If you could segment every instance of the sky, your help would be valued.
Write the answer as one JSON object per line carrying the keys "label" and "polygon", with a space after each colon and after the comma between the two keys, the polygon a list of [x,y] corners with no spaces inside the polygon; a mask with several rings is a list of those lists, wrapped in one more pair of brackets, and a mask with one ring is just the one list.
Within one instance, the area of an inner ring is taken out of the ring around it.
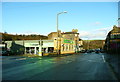
{"label": "sky", "polygon": [[[118,3],[118,18],[120,18],[120,0]],[[120,28],[120,20],[118,20],[118,25]]]}
{"label": "sky", "polygon": [[59,26],[58,28],[63,32],[73,31],[71,30],[73,29],[78,29],[78,31],[80,34],[80,38],[83,39],[105,39],[106,36],[108,32],[112,29],[113,25],[117,25],[118,21],[117,22],[118,16],[118,2],[2,2],[2,27],[1,31],[13,34],[36,34],[47,35],[51,32],[56,32],[56,17],[57,13],[65,11],[67,11],[67,13],[60,14],[59,17]]}
{"label": "sky", "polygon": [[120,0],[2,0],[0,1],[7,2],[118,2]]}

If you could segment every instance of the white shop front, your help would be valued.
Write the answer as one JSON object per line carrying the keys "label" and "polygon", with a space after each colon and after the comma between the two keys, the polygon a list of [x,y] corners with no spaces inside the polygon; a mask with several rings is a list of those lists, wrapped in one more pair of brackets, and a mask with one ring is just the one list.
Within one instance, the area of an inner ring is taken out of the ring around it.
{"label": "white shop front", "polygon": [[40,56],[43,56],[43,53],[50,53],[54,51],[54,42],[53,41],[45,40],[41,43],[43,44],[39,44],[42,42],[33,42],[35,43],[31,42],[25,42],[24,46],[25,48],[25,54],[36,54]]}
{"label": "white shop front", "polygon": [[25,43],[25,53],[28,54],[36,54],[40,56],[42,56],[42,46],[38,44],[40,43]]}

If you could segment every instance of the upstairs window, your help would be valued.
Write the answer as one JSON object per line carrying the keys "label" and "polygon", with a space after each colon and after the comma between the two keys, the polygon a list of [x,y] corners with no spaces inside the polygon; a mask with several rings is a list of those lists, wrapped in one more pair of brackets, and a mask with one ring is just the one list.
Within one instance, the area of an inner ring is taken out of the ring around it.
{"label": "upstairs window", "polygon": [[111,39],[120,39],[120,34],[113,34],[109,37],[111,37]]}

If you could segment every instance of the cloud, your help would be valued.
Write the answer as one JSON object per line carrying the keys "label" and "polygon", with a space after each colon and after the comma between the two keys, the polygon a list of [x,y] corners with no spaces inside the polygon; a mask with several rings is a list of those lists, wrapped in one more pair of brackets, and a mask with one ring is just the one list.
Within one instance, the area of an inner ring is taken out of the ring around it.
{"label": "cloud", "polygon": [[95,22],[94,25],[96,26],[101,25],[101,22]]}
{"label": "cloud", "polygon": [[31,31],[28,31],[24,32],[16,32],[18,33],[14,32],[9,33],[12,34],[24,35],[22,34],[26,35],[29,35],[34,34],[39,35],[40,33],[35,32]]}
{"label": "cloud", "polygon": [[90,32],[86,31],[80,31],[80,36],[82,37],[86,37],[90,34],[92,34]]}
{"label": "cloud", "polygon": [[113,27],[111,27],[113,26],[104,28],[96,29],[94,30],[100,31],[104,31],[104,30],[108,31],[112,30]]}
{"label": "cloud", "polygon": [[82,31],[78,32],[80,33],[80,38],[83,39],[87,40],[96,39],[105,39],[109,31],[112,30],[112,27],[108,27],[106,28],[102,28],[89,31]]}
{"label": "cloud", "polygon": [[[100,39],[105,39],[109,31],[112,30],[113,27],[105,27],[107,28],[93,29],[95,30],[83,31],[79,31],[80,37],[81,39],[86,40]],[[46,37],[49,33],[48,32],[43,34],[43,33],[36,32],[30,31],[27,31],[23,32],[13,32],[9,34],[19,34],[17,35],[22,34],[29,35],[33,34],[40,35],[46,35]]]}
{"label": "cloud", "polygon": [[98,26],[102,25],[102,23],[98,21],[94,22],[92,22],[87,25],[89,26]]}

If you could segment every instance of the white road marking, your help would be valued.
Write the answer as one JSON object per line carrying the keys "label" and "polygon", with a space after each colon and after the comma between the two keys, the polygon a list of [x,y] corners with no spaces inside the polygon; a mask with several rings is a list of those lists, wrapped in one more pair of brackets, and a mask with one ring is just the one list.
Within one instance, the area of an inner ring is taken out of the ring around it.
{"label": "white road marking", "polygon": [[91,62],[93,60],[87,60]]}
{"label": "white road marking", "polygon": [[103,61],[106,62],[104,56],[105,55],[102,55]]}
{"label": "white road marking", "polygon": [[15,59],[18,60],[26,60],[26,58],[18,58],[20,59]]}

